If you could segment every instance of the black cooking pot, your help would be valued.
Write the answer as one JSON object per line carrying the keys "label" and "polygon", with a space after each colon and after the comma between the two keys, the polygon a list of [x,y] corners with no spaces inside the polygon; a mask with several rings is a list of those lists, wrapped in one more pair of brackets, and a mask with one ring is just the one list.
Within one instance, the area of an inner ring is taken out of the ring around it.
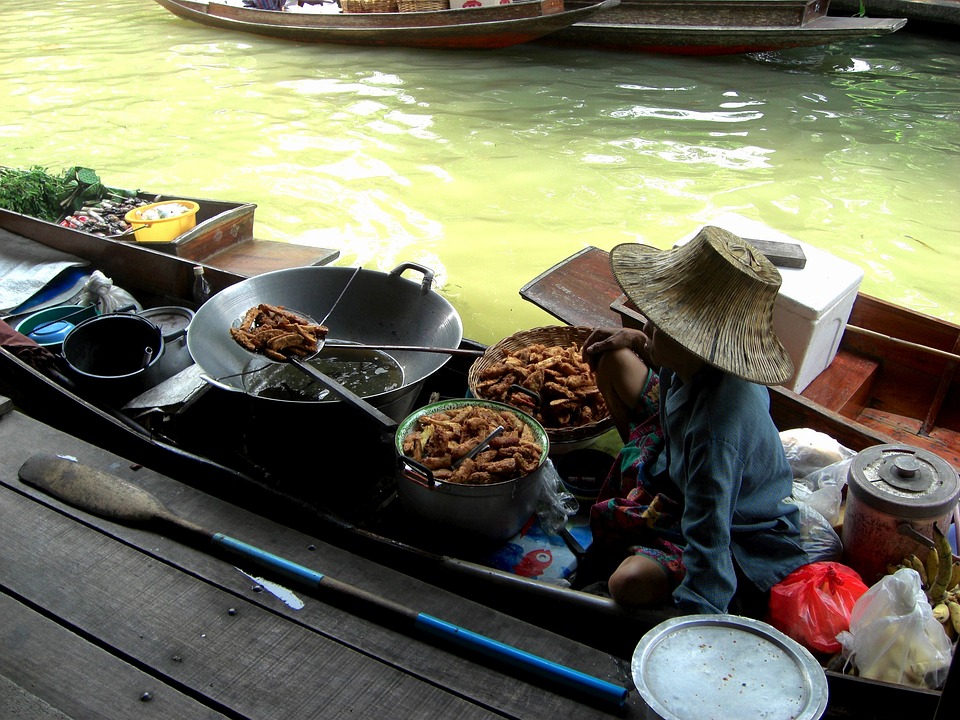
{"label": "black cooking pot", "polygon": [[[328,339],[379,345],[406,345],[457,348],[462,340],[462,325],[459,315],[449,302],[431,289],[434,273],[425,266],[404,262],[388,273],[344,267],[304,267],[274,271],[253,277],[222,290],[198,308],[187,334],[187,345],[191,355],[211,383],[224,390],[252,395],[249,377],[241,374],[264,364],[263,358],[252,354],[234,341],[229,332],[250,308],[262,303],[282,306],[325,324],[329,329]],[[409,413],[425,379],[439,369],[450,357],[444,354],[398,351],[389,353],[403,369],[400,387],[361,396],[398,423]],[[300,413],[284,413],[284,417],[316,420],[334,404],[339,412],[342,400],[323,401],[267,397],[257,394],[257,404],[289,409],[306,409],[306,416]],[[423,278],[416,283],[401,276],[407,270],[419,272]],[[296,375],[298,369],[290,367],[282,371]]]}
{"label": "black cooking pot", "polygon": [[92,395],[110,404],[122,404],[160,381],[160,363],[164,348],[162,333],[157,325],[138,315],[119,312],[90,318],[74,327],[63,341],[62,354],[80,391]]}

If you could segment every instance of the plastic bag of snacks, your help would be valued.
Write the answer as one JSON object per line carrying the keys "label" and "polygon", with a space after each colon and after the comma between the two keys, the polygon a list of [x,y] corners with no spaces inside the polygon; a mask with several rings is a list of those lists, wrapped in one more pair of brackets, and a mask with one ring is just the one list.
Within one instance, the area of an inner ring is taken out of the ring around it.
{"label": "plastic bag of snacks", "polygon": [[857,572],[844,565],[834,562],[814,562],[800,567],[772,588],[769,607],[769,623],[812,651],[831,654],[841,651],[841,644],[837,639],[838,633],[848,630],[852,611],[858,599],[868,590]]}
{"label": "plastic bag of snacks", "polygon": [[944,684],[951,662],[951,642],[935,617],[921,585],[920,576],[915,570],[904,568],[891,575],[885,576],[857,601],[851,614],[849,631],[841,632],[838,638],[843,648],[843,655],[857,670],[860,677],[923,688],[938,689]]}

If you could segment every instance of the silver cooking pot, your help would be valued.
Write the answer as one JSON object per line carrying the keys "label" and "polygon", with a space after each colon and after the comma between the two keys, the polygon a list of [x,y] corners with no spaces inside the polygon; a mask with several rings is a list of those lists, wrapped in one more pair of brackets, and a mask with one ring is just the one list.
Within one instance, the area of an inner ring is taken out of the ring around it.
{"label": "silver cooking pot", "polygon": [[[360,343],[458,347],[462,339],[462,322],[457,312],[448,301],[431,289],[434,273],[429,268],[413,263],[402,263],[389,273],[345,267],[303,267],[280,270],[252,277],[220,291],[198,309],[187,331],[187,347],[196,364],[217,387],[249,395],[249,376],[239,375],[262,362],[235,342],[229,332],[230,327],[236,325],[248,309],[261,303],[280,305],[318,321],[326,317],[324,323],[329,329],[328,339]],[[424,380],[439,369],[450,358],[445,354],[405,352],[390,352],[403,370],[402,384],[394,389],[363,396],[365,400],[398,422],[411,410]],[[257,395],[255,402],[281,408],[307,409],[311,416],[318,405],[328,407],[339,400],[322,401],[272,398]],[[401,276],[407,270],[419,272],[423,277],[417,283]],[[288,370],[297,375],[296,367]]]}
{"label": "silver cooking pot", "polygon": [[[395,437],[398,494],[404,505],[414,513],[424,518],[486,539],[500,541],[514,536],[533,515],[539,498],[541,478],[549,453],[549,438],[543,426],[532,417],[508,405],[471,398],[457,398],[430,404],[416,410],[399,424]],[[403,454],[403,444],[407,436],[417,428],[420,418],[426,415],[478,405],[514,413],[531,428],[537,441],[543,449],[539,464],[532,473],[503,482],[480,485],[457,484],[435,479],[429,470],[412,461]]]}

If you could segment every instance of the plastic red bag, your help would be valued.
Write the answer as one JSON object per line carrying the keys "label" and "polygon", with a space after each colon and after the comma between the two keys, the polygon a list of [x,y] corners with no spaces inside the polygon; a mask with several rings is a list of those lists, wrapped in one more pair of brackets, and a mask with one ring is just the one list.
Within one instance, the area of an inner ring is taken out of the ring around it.
{"label": "plastic red bag", "polygon": [[834,562],[816,562],[799,567],[771,589],[768,622],[811,651],[832,654],[840,651],[841,645],[837,638],[838,633],[849,630],[850,617],[854,604],[868,589],[857,572],[847,566]]}

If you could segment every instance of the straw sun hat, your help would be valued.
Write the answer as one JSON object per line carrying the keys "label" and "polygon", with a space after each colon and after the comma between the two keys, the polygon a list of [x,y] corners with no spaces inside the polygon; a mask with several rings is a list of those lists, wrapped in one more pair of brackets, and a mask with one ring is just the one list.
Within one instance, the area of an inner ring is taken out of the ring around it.
{"label": "straw sun hat", "polygon": [[794,368],[790,357],[773,330],[773,308],[781,282],[780,274],[768,259],[748,243],[732,233],[714,226],[705,226],[688,244],[666,251],[635,243],[619,244],[610,253],[611,267],[622,289],[643,315],[661,331],[706,362],[738,377],[764,385],[779,385],[792,376]]}

